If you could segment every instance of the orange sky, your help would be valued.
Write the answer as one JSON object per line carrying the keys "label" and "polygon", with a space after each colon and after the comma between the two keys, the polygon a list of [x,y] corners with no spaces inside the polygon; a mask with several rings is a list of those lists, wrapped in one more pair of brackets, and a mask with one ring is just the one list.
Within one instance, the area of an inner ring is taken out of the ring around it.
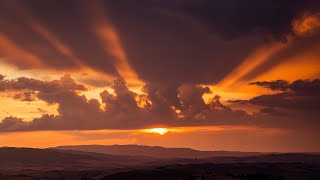
{"label": "orange sky", "polygon": [[[50,131],[28,132],[3,133],[0,139],[0,143],[4,146],[33,147],[40,148],[52,147],[67,144],[71,145],[88,144],[102,144],[106,145],[115,144],[139,144],[155,146],[176,147],[189,147],[202,150],[230,150],[253,151],[286,151],[286,146],[289,144],[281,144],[289,140],[286,138],[291,132],[279,129],[275,129],[252,127],[229,126],[221,127],[223,126],[215,127],[209,126],[207,127],[179,127],[168,129],[168,132],[163,135],[145,132],[145,130],[107,130],[85,131]],[[272,143],[281,147],[276,148],[263,146],[269,138],[275,138],[275,136],[278,140]],[[248,139],[248,135],[252,137],[252,139]],[[19,138],[19,142],[15,140]],[[252,140],[254,144],[250,142]]]}

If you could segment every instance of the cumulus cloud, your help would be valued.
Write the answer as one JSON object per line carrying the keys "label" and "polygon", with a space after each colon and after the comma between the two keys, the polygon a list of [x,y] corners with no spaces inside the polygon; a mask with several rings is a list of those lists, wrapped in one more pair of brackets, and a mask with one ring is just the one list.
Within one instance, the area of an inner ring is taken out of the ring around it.
{"label": "cumulus cloud", "polygon": [[[148,84],[142,90],[147,94],[139,94],[135,93],[128,88],[126,82],[122,79],[116,79],[111,87],[115,91],[112,93],[105,91],[100,93],[102,104],[96,99],[88,99],[83,95],[77,93],[78,90],[85,90],[85,87],[77,83],[69,76],[65,76],[58,80],[47,82],[40,81],[35,79],[19,78],[15,80],[3,80],[2,85],[6,91],[23,89],[24,90],[32,89],[38,91],[35,95],[37,99],[47,102],[49,104],[58,104],[58,115],[50,115],[46,114],[29,122],[25,122],[21,119],[15,118],[8,118],[1,123],[2,131],[48,130],[85,129],[103,129],[107,128],[116,129],[124,129],[141,128],[161,124],[171,126],[186,126],[210,124],[224,124],[224,121],[215,121],[218,119],[228,119],[237,117],[240,112],[232,110],[220,102],[220,96],[215,96],[207,105],[204,101],[202,97],[205,93],[211,93],[210,88],[189,84],[183,84],[177,88],[177,92],[175,95],[179,102],[177,103],[171,100],[169,91],[165,87]],[[144,106],[139,106],[140,101],[144,101]]]}
{"label": "cumulus cloud", "polygon": [[152,104],[149,108],[151,112],[159,117],[174,117],[175,115],[174,111],[172,111],[172,106],[176,107],[180,107],[180,101],[177,95],[178,93],[178,87],[176,86],[165,86],[164,84],[158,83],[148,83],[143,87],[143,91],[147,94],[147,98]]}
{"label": "cumulus cloud", "polygon": [[130,113],[130,111],[134,111],[138,109],[137,103],[134,97],[138,95],[137,94],[129,90],[124,80],[122,79],[116,79],[111,87],[114,89],[115,94],[111,94],[107,91],[104,91],[100,94],[102,101],[106,105],[106,109],[109,111],[116,112],[114,113],[119,112]]}
{"label": "cumulus cloud", "polygon": [[55,91],[60,89],[71,90],[76,90],[83,91],[87,90],[85,86],[83,85],[78,84],[72,79],[70,75],[65,75],[58,80],[48,81],[49,82],[39,80],[32,78],[21,77],[16,79],[9,80],[5,80],[4,78],[0,79],[0,91],[11,90],[22,90],[41,91],[47,91],[45,92],[51,91]]}
{"label": "cumulus cloud", "polygon": [[[49,115],[44,112],[44,115],[29,122],[26,122],[19,118],[11,117],[5,118],[0,124],[0,131],[19,131],[42,130],[77,130],[100,129],[127,129],[144,128],[157,125],[176,126],[230,125],[251,125],[274,126],[286,124],[290,120],[294,119],[295,123],[289,125],[303,123],[295,117],[301,118],[302,114],[289,112],[284,108],[296,108],[301,112],[302,107],[306,109],[317,109],[319,97],[307,96],[307,92],[315,92],[310,90],[318,87],[318,80],[310,81],[297,81],[289,83],[286,91],[270,95],[264,95],[253,98],[241,103],[251,103],[256,105],[265,106],[259,112],[251,115],[244,111],[240,110],[234,110],[227,106],[221,103],[221,96],[215,95],[206,103],[202,97],[205,94],[213,94],[208,87],[190,84],[182,84],[177,87],[176,91],[172,91],[163,86],[158,86],[154,84],[148,84],[143,88],[144,94],[138,94],[130,90],[123,79],[116,79],[111,86],[115,92],[111,93],[106,90],[100,93],[101,103],[96,99],[88,99],[83,95],[79,95],[76,91],[85,89],[85,87],[77,83],[69,76],[65,76],[58,80],[47,82],[40,81],[33,79],[17,78],[25,80],[3,80],[2,87],[7,87],[6,90],[29,89],[36,90],[36,98],[45,102],[58,105],[58,115]],[[272,87],[275,91],[279,89],[270,82],[256,84],[268,88]],[[176,102],[170,97],[172,92],[176,92],[175,96],[179,102]],[[141,101],[145,102],[144,106],[140,106]],[[22,82],[21,86],[16,83]],[[277,86],[280,83],[274,82]],[[312,119],[311,115],[308,119]]]}
{"label": "cumulus cloud", "polygon": [[203,111],[207,109],[207,106],[204,101],[202,97],[204,93],[210,93],[210,89],[207,87],[196,86],[189,84],[185,84],[179,87],[179,92],[178,96],[180,100],[181,106],[181,111],[183,116],[187,118],[191,118],[195,116],[200,116],[200,115]]}
{"label": "cumulus cloud", "polygon": [[315,79],[313,80],[297,80],[291,83],[283,80],[279,80],[267,82],[268,81],[254,82],[249,84],[255,85],[276,91],[283,91],[278,93],[272,94],[267,94],[254,97],[248,100],[237,100],[231,102],[238,103],[249,103],[262,106],[275,108],[276,107],[280,108],[293,109],[298,109],[315,110],[319,108],[320,96],[320,79]]}
{"label": "cumulus cloud", "polygon": [[29,123],[24,122],[22,119],[14,117],[8,117],[4,118],[0,124],[0,127],[1,131],[11,131],[20,130],[24,128],[25,128],[25,126]]}
{"label": "cumulus cloud", "polygon": [[[300,50],[317,41],[312,37],[304,37],[299,34],[314,28],[313,23],[318,26],[318,14],[313,12],[319,11],[319,4],[316,0],[294,1],[289,3],[284,1],[252,1],[240,2],[236,0],[219,1],[201,0],[171,1],[167,0],[143,1],[139,2],[110,0],[101,2],[102,9],[108,9],[108,16],[113,22],[119,36],[123,42],[125,53],[130,61],[130,65],[146,83],[142,90],[143,94],[138,94],[130,90],[123,79],[117,79],[111,84],[101,77],[92,77],[90,73],[85,76],[78,77],[76,82],[68,75],[53,81],[45,81],[23,77],[15,79],[8,79],[0,74],[0,91],[14,94],[13,98],[24,101],[40,100],[50,104],[56,104],[58,115],[49,115],[44,111],[38,110],[44,115],[27,122],[20,118],[10,117],[4,119],[0,124],[0,131],[94,129],[102,129],[106,128],[121,129],[143,128],[157,125],[176,126],[223,125],[247,124],[272,126],[297,124],[297,127],[306,121],[315,121],[309,125],[315,125],[319,107],[319,80],[299,80],[291,83],[283,80],[255,82],[250,84],[274,90],[274,94],[258,96],[248,100],[238,100],[237,103],[248,103],[262,107],[261,111],[250,115],[245,111],[232,109],[222,103],[221,98],[208,88],[197,84],[214,84],[223,78],[245,59],[255,49],[265,43],[262,38],[271,37],[284,42],[287,35],[295,33],[297,41],[304,38],[311,38],[298,43]],[[105,48],[93,34],[85,19],[78,16],[83,13],[74,0],[67,3],[32,0],[18,3],[31,13],[38,25],[45,21],[48,27],[43,26],[44,31],[58,38],[64,52],[52,43],[52,38],[33,32],[29,22],[12,9],[0,2],[0,23],[3,35],[0,43],[3,47],[0,53],[6,56],[1,61],[26,69],[40,68],[34,66],[21,55],[27,55],[40,61],[44,69],[49,68],[65,72],[79,67],[69,58],[76,57],[91,69],[115,76],[119,76],[114,65],[114,57],[105,52]],[[115,92],[104,91],[100,93],[101,101],[80,95],[79,91],[87,91],[86,87],[78,82],[97,87],[111,86]],[[249,76],[244,78],[251,79],[264,69],[259,67]],[[201,96],[210,92],[213,98],[205,102]],[[311,16],[300,18],[301,13],[310,11]],[[272,57],[277,63],[282,62],[281,55]],[[297,52],[294,48],[288,46],[288,52]],[[208,37],[208,33],[214,34],[216,38]],[[65,31],[76,27],[78,31]],[[180,21],[174,18],[181,18],[185,21]],[[59,11],[59,15],[51,16]],[[62,16],[66,21],[60,21]],[[283,57],[289,57],[285,53]],[[269,68],[268,63],[265,69]],[[11,42],[9,47],[7,42]]]}

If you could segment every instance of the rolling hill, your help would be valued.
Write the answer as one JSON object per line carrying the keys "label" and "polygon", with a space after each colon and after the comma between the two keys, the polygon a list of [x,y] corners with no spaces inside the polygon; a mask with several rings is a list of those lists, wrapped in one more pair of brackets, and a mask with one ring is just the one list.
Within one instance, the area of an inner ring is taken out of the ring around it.
{"label": "rolling hill", "polygon": [[264,153],[253,152],[249,152],[227,151],[201,151],[188,148],[168,148],[157,146],[152,146],[130,145],[80,145],[76,146],[59,146],[52,149],[71,150],[101,153],[116,155],[140,156],[144,156],[158,158],[182,158],[193,159],[198,158],[219,157],[240,157],[260,155]]}
{"label": "rolling hill", "polygon": [[20,148],[4,147],[0,149],[0,171],[17,171],[29,169],[36,170],[70,170],[93,169],[109,169],[122,168],[130,166],[135,166],[146,165],[155,161],[155,159],[146,157],[141,157],[123,156],[104,154],[77,151],[46,149]]}
{"label": "rolling hill", "polygon": [[[17,179],[21,180],[38,179],[73,179],[77,180],[88,179],[175,179],[204,179],[271,179],[290,179],[307,177],[311,179],[319,179],[320,175],[320,154],[293,153],[275,154],[249,153],[221,151],[199,151],[183,148],[168,148],[130,145],[122,146],[115,145],[115,146],[71,146],[46,149],[20,148],[6,147],[0,148],[0,179]],[[104,153],[90,152],[86,152],[84,150],[95,150]],[[127,154],[123,155],[106,154],[106,153]],[[128,154],[133,155],[138,156],[128,156]],[[165,157],[162,159],[155,157]],[[94,147],[101,147],[92,149]]]}

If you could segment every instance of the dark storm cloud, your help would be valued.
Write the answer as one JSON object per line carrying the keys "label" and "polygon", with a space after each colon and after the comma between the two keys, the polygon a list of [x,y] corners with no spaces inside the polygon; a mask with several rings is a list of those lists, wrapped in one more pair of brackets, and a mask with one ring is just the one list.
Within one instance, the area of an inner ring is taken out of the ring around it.
{"label": "dark storm cloud", "polygon": [[218,0],[214,1],[206,0],[202,0],[198,1],[179,1],[174,5],[168,6],[172,9],[176,9],[175,13],[193,20],[207,28],[209,32],[228,40],[240,37],[254,33],[265,34],[265,38],[270,35],[279,40],[285,40],[287,34],[292,33],[292,20],[301,14],[305,10],[313,10],[320,5],[318,1],[314,0],[307,0],[303,1],[295,0],[288,2],[289,1],[266,0],[259,1],[251,0],[240,1],[234,0]]}
{"label": "dark storm cloud", "polygon": [[[293,1],[289,3],[284,1],[248,1],[240,2],[235,0],[221,1],[196,0],[180,1],[152,1],[146,0],[136,1],[122,0],[124,1],[111,0],[102,2],[102,8],[117,30],[127,55],[129,63],[142,79],[152,84],[161,84],[176,87],[184,83],[209,84],[218,82],[245,59],[256,47],[264,43],[263,34],[280,37],[291,32],[290,27],[292,20],[302,12],[312,10],[309,4],[313,4],[312,0],[302,1]],[[2,20],[1,31],[9,38],[25,50],[40,58],[49,67],[57,69],[64,69],[77,68],[77,64],[69,57],[33,29],[29,19],[24,17],[27,13],[36,21],[57,37],[74,55],[91,68],[113,75],[118,75],[112,63],[114,59],[111,55],[104,52],[105,48],[92,31],[92,19],[90,19],[90,2],[72,0],[65,2],[27,0],[14,3],[26,10],[22,12],[10,1],[2,1],[6,5],[1,6]],[[194,22],[208,28],[211,33],[223,38],[212,37],[193,26]],[[104,82],[96,81],[84,81],[94,86],[103,86]],[[14,65],[24,68],[34,68],[20,62]],[[173,15],[180,14],[177,18],[162,12],[173,12]],[[227,42],[221,39],[234,39]],[[165,68],[166,73],[162,73]]]}
{"label": "dark storm cloud", "polygon": [[112,0],[110,1],[105,1],[105,8],[112,22],[117,29],[127,53],[129,62],[143,80],[153,84],[162,84],[162,86],[178,86],[184,83],[202,83],[207,84],[216,82],[220,80],[246,57],[250,52],[263,43],[263,40],[253,37],[238,39],[232,42],[228,43],[220,39],[209,37],[208,34],[195,28],[188,22],[182,21],[176,18],[173,18],[153,10],[162,6],[161,4],[151,1],[118,1]]}
{"label": "dark storm cloud", "polygon": [[[224,77],[245,59],[251,52],[264,43],[264,38],[273,36],[278,40],[283,40],[287,35],[292,33],[292,21],[306,11],[313,11],[314,1],[270,1],[211,1],[207,0],[195,1],[141,1],[137,2],[129,1],[120,1],[113,0],[105,2],[105,6],[123,41],[131,63],[135,70],[139,73],[140,77],[150,83],[174,84],[174,86],[178,86],[184,83],[207,84],[216,83]],[[209,29],[210,33],[205,32],[201,29],[193,24],[199,24],[206,29]],[[225,41],[225,39],[232,39],[232,41]],[[277,63],[282,61],[276,58]],[[207,35],[209,34],[215,34],[215,36]],[[162,73],[165,68],[166,72]]]}

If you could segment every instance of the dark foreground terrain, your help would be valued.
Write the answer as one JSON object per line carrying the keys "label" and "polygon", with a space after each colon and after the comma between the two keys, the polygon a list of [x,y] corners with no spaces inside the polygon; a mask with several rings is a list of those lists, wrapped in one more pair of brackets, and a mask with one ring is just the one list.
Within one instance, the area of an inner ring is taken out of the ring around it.
{"label": "dark foreground terrain", "polygon": [[204,163],[202,164],[173,165],[149,169],[137,170],[125,172],[121,172],[113,174],[106,176],[101,179],[109,180],[113,180],[130,179],[135,180],[150,179],[154,180],[171,179],[184,179],[188,180],[195,179],[213,179],[245,179],[249,180],[253,179],[256,180],[272,179],[277,180],[288,179],[292,180],[297,179],[320,179],[320,166],[316,165],[310,165],[299,163],[230,163],[220,164]]}
{"label": "dark foreground terrain", "polygon": [[220,179],[231,180],[235,179],[244,180],[302,180],[306,179],[315,180],[320,180],[320,165],[312,165],[300,163],[227,163],[223,164],[205,163],[200,164],[176,165],[171,165],[156,167],[147,167],[139,169],[126,171],[123,169],[108,171],[99,170],[101,171],[88,170],[70,171],[65,170],[47,171],[42,172],[40,171],[31,171],[18,174],[0,175],[0,179],[28,180],[39,179],[56,179],[77,180],[92,179],[115,180],[173,180],[177,179],[186,180],[198,179],[201,180],[205,179],[212,180]]}
{"label": "dark foreground terrain", "polygon": [[320,180],[320,154],[314,154],[291,153],[287,154],[268,154],[247,156],[235,157],[222,157],[194,158],[160,158],[141,156],[130,156],[69,150],[53,149],[10,148],[0,148],[0,180],[4,179],[23,180],[36,179],[43,180],[53,179],[77,180],[92,179],[120,180],[124,179],[135,180],[162,180],[179,179],[184,180],[199,179],[244,179],[248,180],[253,179],[279,180],[286,179],[290,180],[301,179]]}

